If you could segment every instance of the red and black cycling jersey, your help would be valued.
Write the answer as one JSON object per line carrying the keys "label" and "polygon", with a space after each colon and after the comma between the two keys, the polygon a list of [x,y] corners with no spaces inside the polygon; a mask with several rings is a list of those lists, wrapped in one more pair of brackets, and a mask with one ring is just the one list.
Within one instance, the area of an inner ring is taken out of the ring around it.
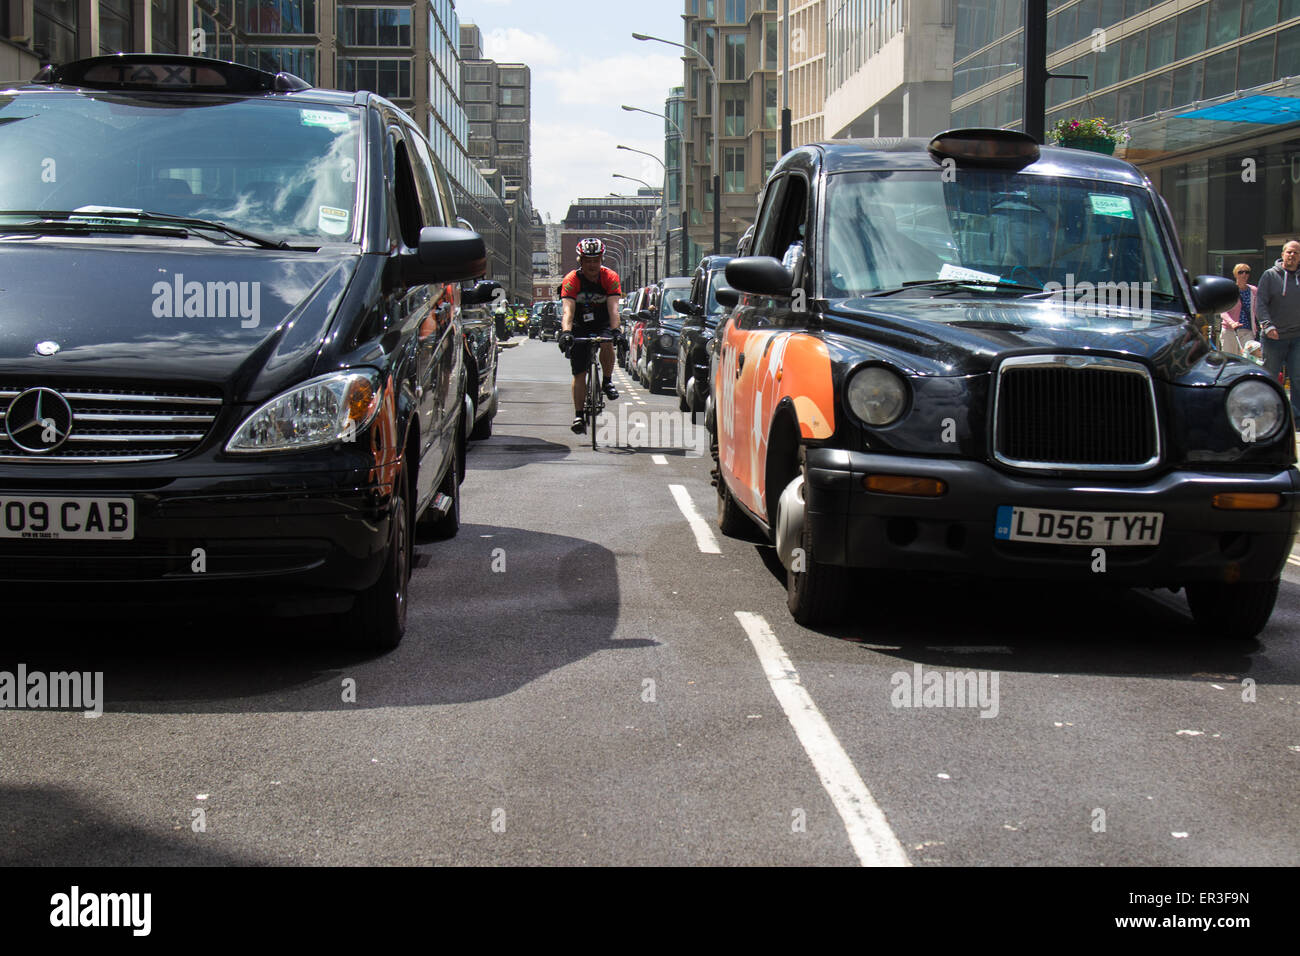
{"label": "red and black cycling jersey", "polygon": [[608,319],[607,301],[610,296],[621,296],[620,280],[618,274],[612,270],[602,266],[597,280],[593,281],[586,278],[579,269],[571,272],[565,277],[561,287],[561,298],[570,298],[575,300],[575,321],[585,323]]}

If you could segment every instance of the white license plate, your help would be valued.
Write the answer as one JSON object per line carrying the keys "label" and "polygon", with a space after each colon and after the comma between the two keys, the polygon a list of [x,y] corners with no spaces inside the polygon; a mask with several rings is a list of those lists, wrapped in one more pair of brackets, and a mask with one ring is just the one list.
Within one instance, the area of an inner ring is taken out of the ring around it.
{"label": "white license plate", "polygon": [[0,496],[0,538],[79,540],[132,540],[134,536],[134,511],[132,499],[32,496]]}
{"label": "white license plate", "polygon": [[1005,540],[1081,545],[1131,546],[1151,546],[1159,544],[1164,514],[1157,512],[1076,512],[1000,506],[997,511],[995,538]]}

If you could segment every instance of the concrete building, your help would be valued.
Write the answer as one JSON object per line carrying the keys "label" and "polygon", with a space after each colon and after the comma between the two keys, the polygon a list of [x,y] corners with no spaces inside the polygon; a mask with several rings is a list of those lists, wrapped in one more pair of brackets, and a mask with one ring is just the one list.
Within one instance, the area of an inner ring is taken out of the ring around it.
{"label": "concrete building", "polygon": [[[719,175],[721,179],[721,251],[732,252],[738,239],[755,218],[756,197],[776,159],[779,146],[779,109],[767,108],[777,95],[778,50],[776,24],[778,0],[684,0],[684,43],[701,51],[719,76]],[[710,68],[689,52],[684,57],[683,129],[687,132],[684,165],[686,172],[685,201],[688,212],[689,260],[692,265],[713,248],[711,157],[712,153],[712,76]]]}
{"label": "concrete building", "polygon": [[649,282],[653,268],[652,258],[656,248],[654,227],[662,204],[659,190],[640,189],[636,196],[611,195],[597,198],[579,198],[571,204],[559,228],[560,276],[566,274],[577,267],[576,245],[582,238],[600,237],[607,245],[607,265],[621,275],[625,292]]}
{"label": "concrete building", "polygon": [[531,75],[529,67],[522,63],[501,63],[484,57],[482,33],[477,24],[461,24],[458,35],[462,89],[468,125],[468,151],[474,163],[505,204],[512,222],[512,287],[521,291],[517,298],[524,298],[523,290],[531,291],[532,253],[539,245],[541,223],[533,209],[531,199]]}
{"label": "concrete building", "polygon": [[[953,92],[952,71],[955,22],[953,0],[827,0],[826,91],[823,125],[826,137],[919,136],[937,133],[949,125]],[[973,5],[991,6],[988,0],[968,0]]]}
{"label": "concrete building", "polygon": [[[1300,232],[1300,0],[1048,0],[1048,67],[1055,72],[1085,75],[1087,80],[1049,79],[1046,99],[1048,128],[1061,118],[1100,116],[1127,124],[1133,138],[1121,155],[1143,168],[1170,205],[1190,271],[1228,274],[1236,261],[1250,263],[1256,276],[1276,260],[1282,244]],[[1022,127],[1023,4],[1011,0],[958,0],[951,125]]]}
{"label": "concrete building", "polygon": [[[824,112],[826,101],[826,48],[828,17],[828,0],[782,0],[782,9],[764,42],[778,44],[778,88],[774,91],[769,87],[765,92],[764,110],[777,110],[777,126],[779,130],[779,112],[786,100],[786,86],[788,73],[788,101],[791,112],[792,147],[824,140]],[[788,41],[786,35],[785,8],[789,8]],[[784,58],[788,42],[788,64]]]}

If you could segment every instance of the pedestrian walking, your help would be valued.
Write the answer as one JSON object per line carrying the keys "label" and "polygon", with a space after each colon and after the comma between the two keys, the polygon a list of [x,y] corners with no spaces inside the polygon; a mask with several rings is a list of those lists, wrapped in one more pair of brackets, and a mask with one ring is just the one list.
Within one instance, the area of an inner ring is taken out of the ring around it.
{"label": "pedestrian walking", "polygon": [[1245,347],[1248,342],[1258,337],[1256,322],[1255,303],[1258,293],[1258,287],[1249,283],[1251,276],[1251,267],[1243,262],[1234,266],[1234,275],[1239,291],[1239,300],[1231,309],[1220,314],[1221,326],[1220,347],[1222,351],[1232,354],[1245,355]]}
{"label": "pedestrian walking", "polygon": [[[1290,240],[1283,246],[1282,257],[1260,277],[1256,299],[1256,312],[1264,354],[1265,368],[1282,382],[1286,376],[1294,383],[1300,370],[1300,240]],[[1300,408],[1293,388],[1291,399],[1294,420],[1300,422]]]}

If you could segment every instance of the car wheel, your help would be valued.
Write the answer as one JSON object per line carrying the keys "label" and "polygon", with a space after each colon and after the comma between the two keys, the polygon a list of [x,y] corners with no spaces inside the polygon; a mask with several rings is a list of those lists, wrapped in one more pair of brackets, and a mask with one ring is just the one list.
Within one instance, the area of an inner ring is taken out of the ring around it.
{"label": "car wheel", "polygon": [[340,620],[341,632],[349,644],[376,650],[393,650],[401,642],[406,624],[410,571],[413,546],[409,520],[409,488],[404,474],[400,474],[395,482],[392,509],[392,528],[384,570],[376,583],[358,595],[350,612]]}
{"label": "car wheel", "polygon": [[446,474],[438,487],[437,492],[450,498],[451,503],[445,515],[430,505],[419,525],[420,537],[425,540],[445,540],[456,536],[460,526],[460,482],[458,478],[458,451],[453,451],[453,460],[449,462]]}
{"label": "car wheel", "polygon": [[492,436],[493,421],[495,414],[495,410],[489,410],[480,418],[475,423],[473,429],[469,435],[469,440],[480,441],[488,439]]}
{"label": "car wheel", "polygon": [[833,623],[843,616],[848,596],[849,572],[845,567],[818,563],[813,547],[810,526],[805,522],[801,537],[802,555],[798,555],[791,567],[802,567],[801,571],[787,570],[787,605],[795,621],[801,625],[809,627]]}
{"label": "car wheel", "polygon": [[726,536],[747,539],[753,538],[756,528],[743,509],[731,494],[719,470],[717,481],[717,524],[720,531]]}
{"label": "car wheel", "polygon": [[1269,621],[1279,590],[1279,580],[1267,582],[1248,582],[1226,583],[1206,582],[1186,585],[1187,600],[1197,625],[1206,636],[1229,641],[1246,641],[1255,638]]}

